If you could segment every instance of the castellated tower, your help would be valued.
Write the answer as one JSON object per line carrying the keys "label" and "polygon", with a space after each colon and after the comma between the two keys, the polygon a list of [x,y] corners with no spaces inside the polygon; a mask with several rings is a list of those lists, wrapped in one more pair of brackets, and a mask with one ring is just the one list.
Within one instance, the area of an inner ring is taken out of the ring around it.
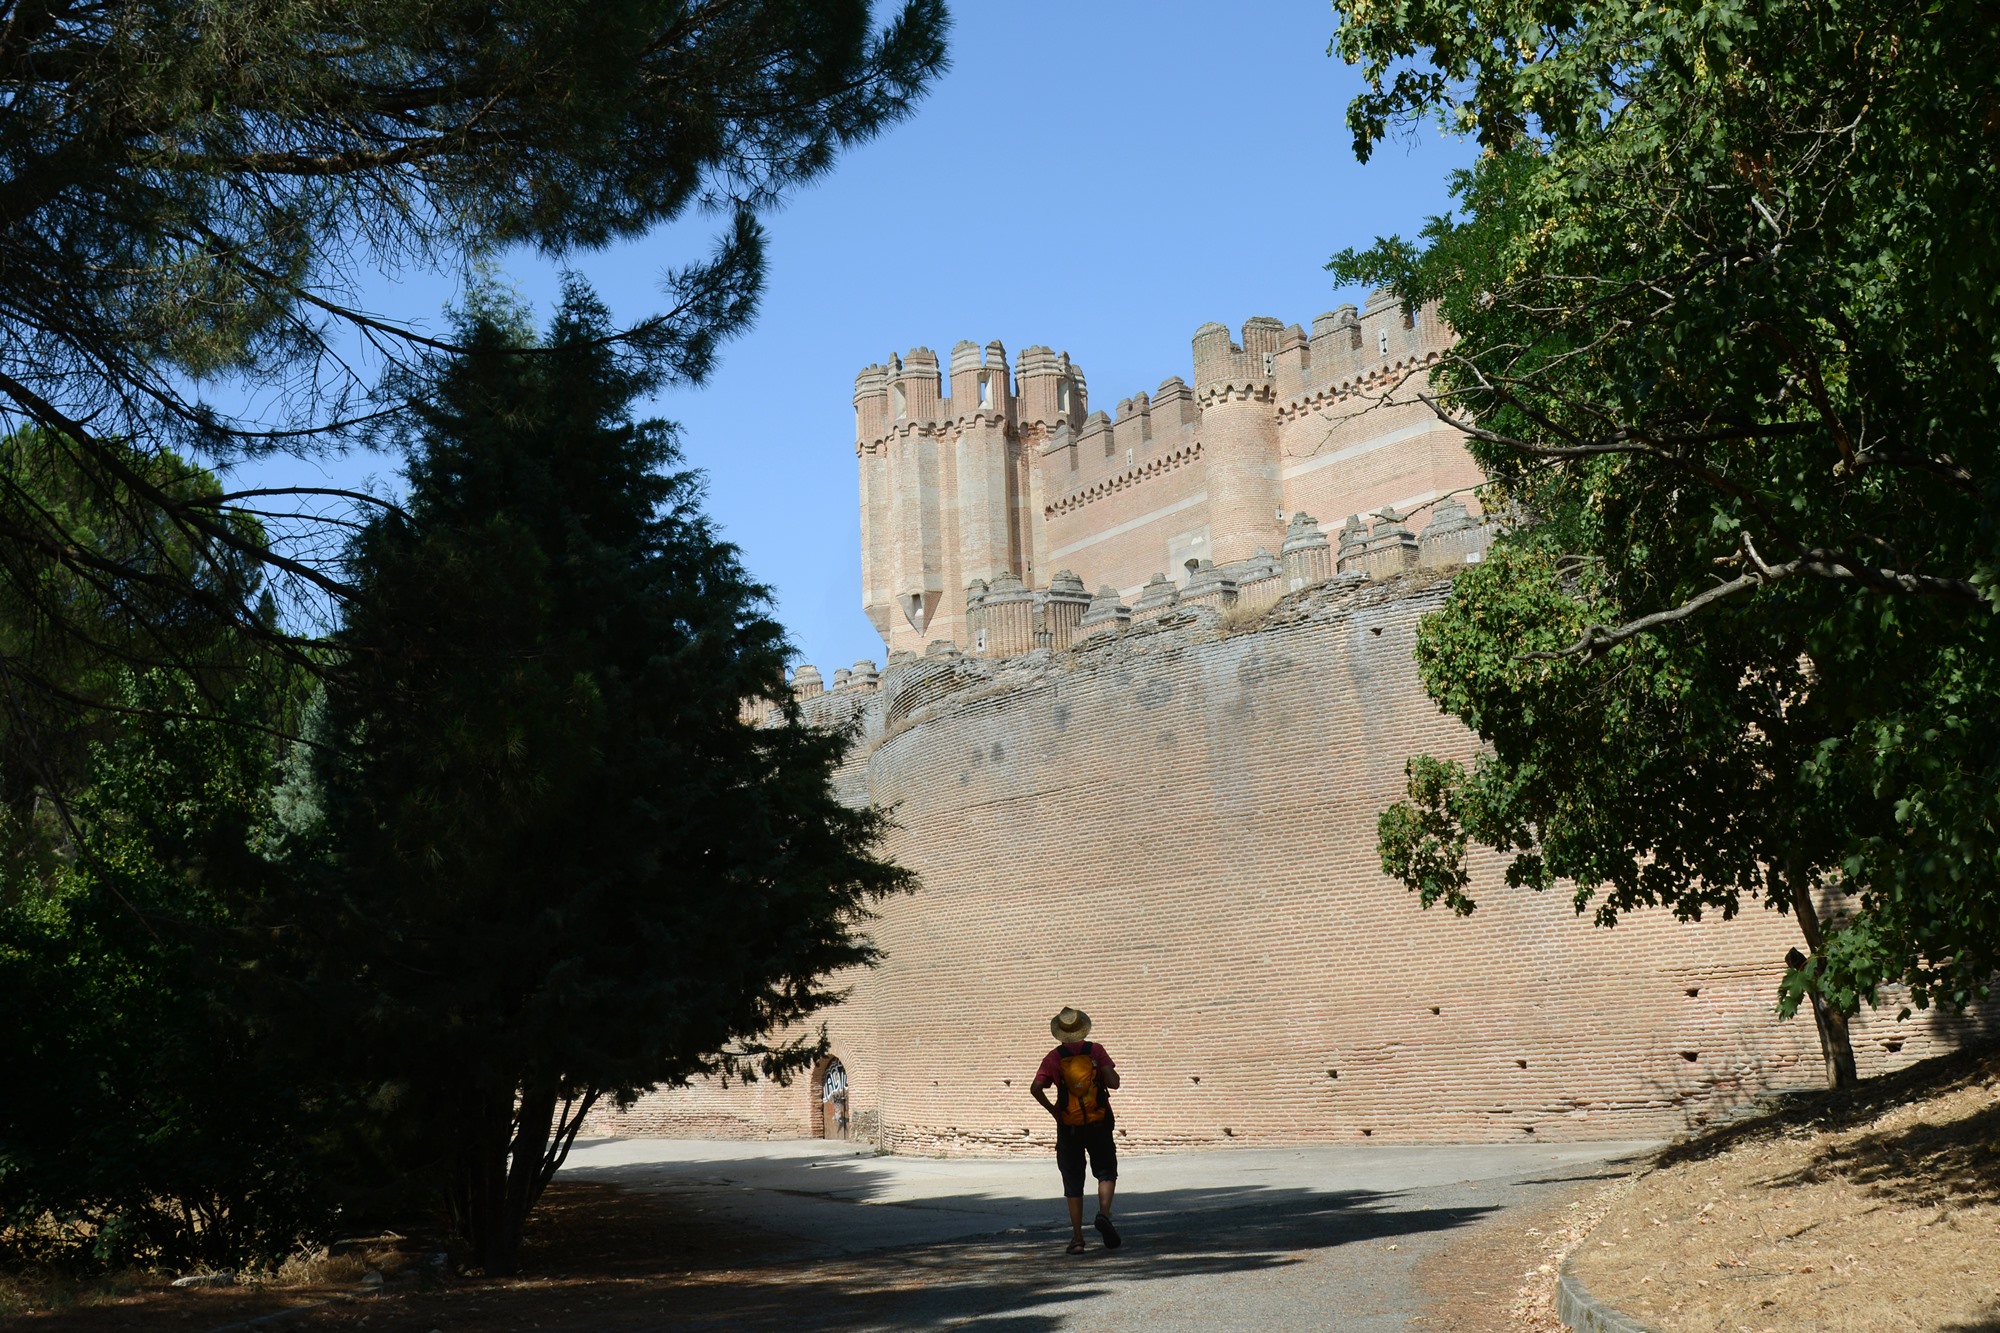
{"label": "castellated tower", "polygon": [[1204,324],[1193,337],[1195,391],[1201,414],[1201,440],[1212,560],[1220,566],[1249,560],[1259,551],[1272,554],[1282,545],[1286,519],[1280,473],[1280,455],[1274,386],[1277,352],[1284,325],[1272,317],[1255,317],[1244,323],[1241,347],[1234,344],[1226,327],[1218,323]]}
{"label": "castellated tower", "polygon": [[1296,578],[1284,553],[1322,549],[1316,515],[1341,534],[1338,553],[1325,557],[1341,571],[1381,574],[1420,560],[1478,558],[1485,537],[1473,491],[1481,479],[1459,436],[1415,397],[1452,338],[1432,309],[1405,310],[1391,294],[1377,291],[1366,304],[1321,314],[1307,330],[1263,316],[1248,319],[1237,336],[1221,323],[1204,324],[1192,337],[1192,386],[1177,375],[1119,401],[1114,413],[1091,410],[1085,376],[1065,352],[1029,346],[1011,367],[1001,344],[957,343],[942,374],[936,354],[922,347],[859,373],[854,396],[864,551],[864,605],[890,651],[924,652],[940,642],[983,656],[1062,646],[1082,628],[1075,597],[1106,602],[1093,625],[1194,601],[1232,601]]}
{"label": "castellated tower", "polygon": [[934,352],[924,347],[861,370],[855,385],[856,450],[860,473],[865,609],[890,650],[922,651],[931,641],[968,642],[967,591],[987,588],[1004,575],[1032,583],[1035,572],[1035,489],[1028,458],[1058,430],[1081,421],[1086,397],[1083,374],[1064,357],[1039,347],[1022,354],[1018,390],[1002,344],[961,341],[953,347],[944,379]]}

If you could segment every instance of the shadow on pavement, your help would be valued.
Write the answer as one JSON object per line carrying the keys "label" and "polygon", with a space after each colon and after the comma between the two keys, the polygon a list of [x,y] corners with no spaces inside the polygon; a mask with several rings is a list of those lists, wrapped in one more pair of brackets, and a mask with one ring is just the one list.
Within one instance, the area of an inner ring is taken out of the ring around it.
{"label": "shadow on pavement", "polygon": [[[680,1216],[718,1197],[729,1199],[728,1217],[707,1222],[709,1242],[734,1232],[735,1244],[710,1251],[682,1276],[671,1317],[650,1323],[639,1310],[628,1323],[600,1304],[589,1322],[542,1324],[542,1328],[746,1328],[915,1330],[947,1324],[995,1333],[1032,1333],[1091,1322],[1089,1304],[1112,1289],[1192,1279],[1190,1299],[1206,1280],[1282,1268],[1345,1245],[1450,1232],[1495,1211],[1497,1205],[1424,1206],[1398,1193],[1360,1189],[1328,1192],[1277,1185],[1135,1190],[1117,1209],[1125,1245],[1107,1252],[1093,1231],[1085,1256],[1064,1255],[1068,1224],[1055,1222],[866,1250],[838,1232],[844,1214],[860,1225],[883,1211],[907,1208],[977,1217],[1034,1210],[1059,1218],[1059,1202],[1003,1192],[928,1193],[902,1202],[879,1202],[896,1181],[865,1158],[819,1164],[810,1195],[829,1206],[813,1214],[830,1232],[810,1238],[767,1232],[757,1224],[755,1184],[770,1164],[764,1158],[705,1162],[667,1170],[645,1186],[619,1193],[623,1207]],[[551,1250],[533,1256],[538,1266],[551,1262],[582,1279],[584,1264]],[[597,1279],[613,1288],[640,1276],[623,1263]],[[615,1168],[594,1173],[602,1185],[626,1173]],[[564,1228],[551,1234],[552,1245],[564,1246]],[[797,1163],[782,1174],[796,1180]]]}
{"label": "shadow on pavement", "polygon": [[1071,1328],[1297,1327],[1304,1310],[1321,1326],[1399,1328],[1418,1301],[1412,1262],[1467,1226],[1523,1199],[1519,1182],[1467,1181],[1446,1170],[1403,1177],[1361,1169],[1301,1180],[1281,1155],[1182,1163],[1182,1179],[1166,1180],[1133,1158],[1117,1210],[1126,1244],[1108,1252],[1093,1232],[1086,1255],[1064,1255],[1067,1232],[1051,1162],[972,1163],[745,1151],[734,1155],[609,1163],[562,1173],[530,1220],[518,1278],[444,1278],[420,1263],[369,1290],[146,1289],[121,1302],[24,1321],[47,1332],[227,1327],[381,1333],[586,1333],[652,1333],[683,1329],[916,1330],[948,1326],[990,1333],[1042,1333]]}

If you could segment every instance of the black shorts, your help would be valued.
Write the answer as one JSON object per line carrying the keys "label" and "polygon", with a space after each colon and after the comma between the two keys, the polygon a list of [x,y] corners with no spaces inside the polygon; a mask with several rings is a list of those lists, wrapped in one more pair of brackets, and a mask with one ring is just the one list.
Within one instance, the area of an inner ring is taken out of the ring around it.
{"label": "black shorts", "polygon": [[1112,1116],[1108,1115],[1101,1123],[1082,1126],[1057,1125],[1056,1156],[1066,1198],[1080,1198],[1083,1193],[1085,1160],[1087,1156],[1091,1172],[1098,1181],[1116,1181],[1117,1165]]}

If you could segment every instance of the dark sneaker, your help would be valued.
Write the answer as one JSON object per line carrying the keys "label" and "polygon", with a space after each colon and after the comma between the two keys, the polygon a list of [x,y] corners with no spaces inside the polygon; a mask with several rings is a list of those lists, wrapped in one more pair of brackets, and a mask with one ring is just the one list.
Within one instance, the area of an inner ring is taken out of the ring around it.
{"label": "dark sneaker", "polygon": [[1100,1234],[1107,1249],[1116,1248],[1122,1243],[1118,1232],[1107,1214],[1100,1212],[1096,1215],[1094,1227]]}

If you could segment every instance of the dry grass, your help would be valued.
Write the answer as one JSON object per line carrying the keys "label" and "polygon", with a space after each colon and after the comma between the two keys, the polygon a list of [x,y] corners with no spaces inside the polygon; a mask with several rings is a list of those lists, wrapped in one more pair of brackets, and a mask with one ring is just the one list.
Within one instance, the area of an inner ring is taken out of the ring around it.
{"label": "dry grass", "polygon": [[1783,1109],[1670,1149],[1615,1207],[1577,1253],[1574,1271],[1596,1297],[1667,1333],[1903,1333],[2000,1333],[2000,1052],[1986,1051],[1936,1060],[1846,1095],[1816,1094],[1792,1099]]}
{"label": "dry grass", "polygon": [[13,1320],[38,1312],[64,1311],[119,1299],[151,1281],[150,1276],[140,1273],[123,1273],[76,1279],[53,1273],[0,1273],[0,1320]]}
{"label": "dry grass", "polygon": [[1452,1239],[1450,1243],[1420,1262],[1414,1277],[1426,1300],[1424,1311],[1410,1320],[1410,1329],[1433,1333],[1562,1333],[1563,1326],[1554,1316],[1555,1277],[1563,1260],[1632,1184],[1632,1176],[1567,1190],[1540,1204],[1509,1208]]}
{"label": "dry grass", "polygon": [[[247,1274],[242,1285],[175,1290],[165,1276],[137,1274],[91,1288],[75,1287],[57,1301],[40,1291],[21,1290],[30,1300],[0,1309],[7,1328],[42,1333],[146,1333],[161,1328],[213,1329],[284,1312],[286,1331],[357,1330],[423,1333],[442,1327],[457,1333],[518,1333],[533,1328],[583,1333],[656,1331],[683,1317],[724,1325],[754,1294],[762,1311],[794,1301],[798,1267],[765,1267],[766,1238],[685,1215],[649,1195],[625,1193],[606,1184],[557,1180],[527,1225],[521,1277],[496,1280],[441,1272],[434,1266],[435,1243],[386,1235],[297,1256],[270,1274]],[[381,1283],[361,1282],[370,1271],[383,1274]]]}
{"label": "dry grass", "polygon": [[258,1315],[297,1305],[316,1305],[358,1293],[374,1296],[384,1285],[412,1291],[434,1289],[443,1275],[432,1250],[395,1234],[341,1242],[289,1257],[274,1269],[238,1273],[232,1285],[188,1290],[172,1288],[172,1274],[135,1270],[81,1277],[58,1266],[33,1266],[0,1272],[0,1321],[27,1325],[47,1321],[64,1328],[140,1328],[162,1320],[195,1318],[198,1311],[212,1312],[218,1318]]}
{"label": "dry grass", "polygon": [[344,1289],[374,1282],[373,1273],[388,1283],[405,1282],[432,1283],[446,1275],[445,1256],[434,1247],[438,1244],[390,1233],[378,1236],[343,1240],[329,1246],[293,1254],[273,1270],[241,1274],[242,1285],[286,1291]]}

